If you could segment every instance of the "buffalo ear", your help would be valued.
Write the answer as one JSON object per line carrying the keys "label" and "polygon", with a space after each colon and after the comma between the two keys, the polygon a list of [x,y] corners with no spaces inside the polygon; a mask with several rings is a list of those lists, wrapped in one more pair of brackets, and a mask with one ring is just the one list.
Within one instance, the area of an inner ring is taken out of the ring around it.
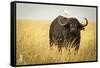
{"label": "buffalo ear", "polygon": [[82,25],[84,24],[79,23],[79,26],[80,30],[84,30],[86,28],[84,27],[88,25],[88,21],[87,18],[84,18],[86,22],[86,24]]}
{"label": "buffalo ear", "polygon": [[79,28],[80,30],[84,30],[85,28],[80,24],[79,23]]}

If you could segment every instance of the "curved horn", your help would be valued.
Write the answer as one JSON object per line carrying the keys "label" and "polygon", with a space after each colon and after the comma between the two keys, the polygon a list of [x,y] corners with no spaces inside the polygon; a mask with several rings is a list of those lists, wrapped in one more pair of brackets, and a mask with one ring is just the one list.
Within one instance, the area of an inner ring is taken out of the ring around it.
{"label": "curved horn", "polygon": [[84,27],[88,25],[88,21],[87,18],[84,17],[84,18],[86,22],[86,24],[84,26],[82,23],[83,28]]}
{"label": "curved horn", "polygon": [[[61,26],[65,26],[67,23],[67,18],[65,21],[63,18],[59,18],[58,21],[58,22]],[[64,20],[64,21],[63,22],[63,20]]]}

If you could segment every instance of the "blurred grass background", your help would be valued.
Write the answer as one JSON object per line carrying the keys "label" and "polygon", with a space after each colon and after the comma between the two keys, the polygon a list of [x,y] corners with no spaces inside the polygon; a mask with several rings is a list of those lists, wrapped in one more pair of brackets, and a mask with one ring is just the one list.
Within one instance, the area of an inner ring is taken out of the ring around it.
{"label": "blurred grass background", "polygon": [[79,51],[77,55],[74,55],[73,52],[74,51],[72,48],[71,53],[72,54],[68,55],[66,50],[64,48],[62,52],[63,53],[59,53],[57,49],[57,47],[53,47],[52,51],[51,49],[50,51],[49,44],[49,31],[50,23],[53,21],[47,20],[20,20],[18,19],[16,23],[16,61],[17,65],[35,64],[39,64],[54,63],[72,62],[83,61],[92,61],[96,60],[96,23],[91,22],[91,23],[88,24],[88,26],[86,26],[85,30],[81,31],[81,41]]}

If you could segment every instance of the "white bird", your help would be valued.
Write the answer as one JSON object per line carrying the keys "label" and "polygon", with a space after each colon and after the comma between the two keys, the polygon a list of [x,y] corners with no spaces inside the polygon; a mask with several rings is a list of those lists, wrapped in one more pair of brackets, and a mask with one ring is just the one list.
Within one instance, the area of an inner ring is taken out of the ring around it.
{"label": "white bird", "polygon": [[70,12],[69,14],[68,10],[63,10],[63,15],[66,17],[70,17]]}

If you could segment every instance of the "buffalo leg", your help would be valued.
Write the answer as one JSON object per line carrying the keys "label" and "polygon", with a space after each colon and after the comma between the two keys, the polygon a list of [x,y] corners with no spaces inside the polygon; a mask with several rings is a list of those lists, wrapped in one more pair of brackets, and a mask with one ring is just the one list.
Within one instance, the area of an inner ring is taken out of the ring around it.
{"label": "buffalo leg", "polygon": [[80,41],[81,40],[77,39],[74,41],[76,42],[75,45],[76,45],[75,50],[76,55],[77,54],[79,50],[80,42]]}
{"label": "buffalo leg", "polygon": [[50,41],[50,50],[52,50],[53,43],[54,42],[50,40],[49,43]]}
{"label": "buffalo leg", "polygon": [[58,51],[61,52],[62,50],[62,46],[60,45],[58,45]]}
{"label": "buffalo leg", "polygon": [[68,45],[69,45],[68,41],[64,44],[66,51],[68,49]]}
{"label": "buffalo leg", "polygon": [[52,47],[53,46],[53,42],[51,40],[50,42],[50,47]]}
{"label": "buffalo leg", "polygon": [[77,54],[79,49],[79,45],[78,44],[75,48],[75,54],[74,52],[75,56]]}

